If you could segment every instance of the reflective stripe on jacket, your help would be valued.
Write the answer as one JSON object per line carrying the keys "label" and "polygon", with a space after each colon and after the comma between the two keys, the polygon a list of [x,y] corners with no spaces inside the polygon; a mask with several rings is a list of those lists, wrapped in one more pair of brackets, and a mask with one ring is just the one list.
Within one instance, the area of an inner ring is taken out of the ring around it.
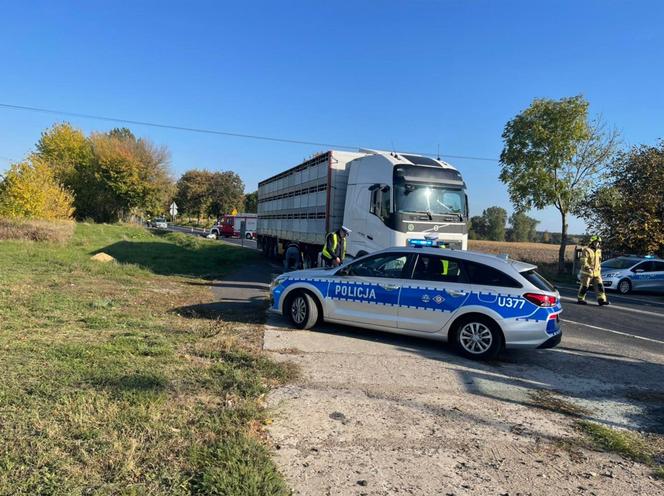
{"label": "reflective stripe on jacket", "polygon": [[323,257],[327,258],[328,260],[332,260],[338,257],[342,262],[345,258],[346,252],[346,240],[345,236],[339,244],[339,238],[338,233],[334,232],[327,235],[326,242],[323,248],[322,253]]}
{"label": "reflective stripe on jacket", "polygon": [[581,273],[593,277],[601,277],[601,262],[602,258],[601,253],[601,249],[593,249],[589,247],[584,247],[581,258]]}

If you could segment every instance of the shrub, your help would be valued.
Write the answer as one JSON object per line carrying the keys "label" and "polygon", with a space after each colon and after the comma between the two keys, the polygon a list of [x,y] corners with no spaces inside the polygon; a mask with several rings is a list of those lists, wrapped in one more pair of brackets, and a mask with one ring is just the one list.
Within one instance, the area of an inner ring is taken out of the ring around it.
{"label": "shrub", "polygon": [[31,157],[22,162],[13,164],[0,185],[0,216],[11,218],[36,219],[50,220],[55,219],[70,219],[73,213],[73,195],[59,184],[55,178],[52,170],[47,163],[37,157]]}

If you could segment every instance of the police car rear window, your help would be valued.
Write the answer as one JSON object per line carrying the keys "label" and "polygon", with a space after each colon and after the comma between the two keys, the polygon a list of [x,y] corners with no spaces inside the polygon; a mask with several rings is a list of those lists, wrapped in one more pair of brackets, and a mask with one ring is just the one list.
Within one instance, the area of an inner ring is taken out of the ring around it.
{"label": "police car rear window", "polygon": [[478,263],[472,262],[466,262],[465,264],[468,272],[471,284],[500,287],[522,288],[522,285],[506,274],[495,268]]}
{"label": "police car rear window", "polygon": [[532,284],[539,289],[545,291],[555,291],[555,287],[551,283],[538,273],[534,270],[529,270],[527,271],[521,272],[521,275]]}

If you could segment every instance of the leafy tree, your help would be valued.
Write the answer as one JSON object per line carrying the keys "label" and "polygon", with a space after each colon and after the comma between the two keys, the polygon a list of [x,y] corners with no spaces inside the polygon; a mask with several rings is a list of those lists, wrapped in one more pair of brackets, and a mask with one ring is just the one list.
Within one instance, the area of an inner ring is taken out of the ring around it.
{"label": "leafy tree", "polygon": [[244,203],[244,212],[249,213],[257,213],[257,191],[245,195]]}
{"label": "leafy tree", "polygon": [[81,187],[79,183],[81,170],[89,166],[93,156],[91,144],[82,131],[74,128],[68,122],[55,125],[43,132],[36,146],[36,155],[49,164],[56,179],[68,189],[75,191]]}
{"label": "leafy tree", "polygon": [[501,154],[501,169],[500,179],[507,184],[511,200],[517,210],[526,210],[534,207],[541,209],[552,205],[560,212],[562,227],[558,266],[559,273],[564,272],[564,259],[568,227],[567,220],[570,213],[578,212],[580,204],[590,191],[597,176],[615,152],[617,144],[617,132],[605,132],[605,127],[600,120],[588,121],[588,103],[581,95],[559,100],[535,99],[530,106],[507,123],[503,134],[504,148]]}
{"label": "leafy tree", "polygon": [[511,232],[510,241],[523,242],[534,241],[536,237],[536,228],[539,221],[526,215],[524,211],[516,211],[510,216],[509,221],[512,227]]}
{"label": "leafy tree", "polygon": [[115,128],[106,133],[111,137],[129,141],[137,141],[135,135],[128,128],[125,127],[121,128]]}
{"label": "leafy tree", "polygon": [[470,239],[486,239],[487,233],[487,229],[486,220],[484,216],[473,216],[470,220],[470,224],[469,235]]}
{"label": "leafy tree", "polygon": [[656,146],[638,146],[619,154],[609,167],[606,181],[597,188],[583,206],[583,217],[587,220],[590,230],[601,234],[614,249],[639,253],[659,253],[664,255],[664,140]]}
{"label": "leafy tree", "polygon": [[205,170],[200,170],[194,169],[184,173],[176,183],[176,189],[175,200],[182,212],[191,215],[195,215],[199,222],[202,215],[206,215],[211,201],[211,194],[213,173]]}
{"label": "leafy tree", "polygon": [[234,209],[240,210],[244,203],[244,184],[237,173],[230,171],[214,172],[211,183],[210,203],[208,209],[208,213],[214,216],[219,216],[226,213],[230,213]]}
{"label": "leafy tree", "polygon": [[86,213],[98,221],[116,221],[132,214],[147,213],[151,214],[163,212],[167,201],[171,194],[171,181],[168,170],[168,154],[165,149],[156,147],[148,141],[120,134],[99,134],[91,135],[94,158],[93,163],[94,174],[89,178],[90,186],[97,196],[88,204]]}
{"label": "leafy tree", "polygon": [[507,218],[507,214],[506,210],[500,207],[494,206],[485,210],[482,215],[485,219],[487,229],[486,234],[486,239],[497,241],[505,241],[505,229]]}
{"label": "leafy tree", "polygon": [[35,155],[22,162],[12,165],[0,185],[0,216],[16,218],[57,219],[69,219],[73,213],[73,195],[57,181],[53,170],[47,162]]}

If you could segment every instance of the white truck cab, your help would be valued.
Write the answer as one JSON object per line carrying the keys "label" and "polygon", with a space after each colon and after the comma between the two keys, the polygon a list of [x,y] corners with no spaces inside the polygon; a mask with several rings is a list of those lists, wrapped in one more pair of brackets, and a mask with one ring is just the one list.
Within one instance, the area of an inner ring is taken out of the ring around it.
{"label": "white truck cab", "polygon": [[464,182],[458,170],[445,162],[422,156],[362,150],[368,154],[350,162],[343,223],[354,232],[348,239],[349,253],[354,256],[360,256],[393,246],[407,246],[409,239],[423,239],[429,234],[434,234],[447,247],[467,250],[467,229],[468,205]]}

